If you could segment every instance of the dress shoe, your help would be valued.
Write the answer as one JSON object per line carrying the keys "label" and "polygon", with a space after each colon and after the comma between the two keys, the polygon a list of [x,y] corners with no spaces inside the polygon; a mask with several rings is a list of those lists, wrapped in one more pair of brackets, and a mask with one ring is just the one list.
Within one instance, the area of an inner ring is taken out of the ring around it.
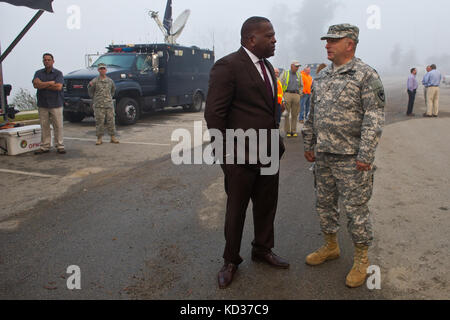
{"label": "dress shoe", "polygon": [[289,264],[287,261],[280,257],[275,254],[271,251],[264,253],[258,253],[254,251],[252,251],[252,260],[255,261],[259,261],[267,263],[272,266],[278,268],[286,269],[289,268]]}
{"label": "dress shoe", "polygon": [[34,154],[36,155],[40,155],[45,153],[49,153],[49,150],[39,149],[35,151]]}
{"label": "dress shoe", "polygon": [[230,285],[232,283],[233,277],[236,272],[238,267],[237,265],[230,262],[225,261],[225,262],[221,270],[219,271],[218,276],[218,281],[219,287],[220,289],[224,289]]}
{"label": "dress shoe", "polygon": [[56,151],[60,154],[66,154],[66,153],[65,149],[59,149]]}
{"label": "dress shoe", "polygon": [[432,115],[432,117],[438,117],[438,115]]}
{"label": "dress shoe", "polygon": [[432,115],[429,115],[425,113],[424,112],[423,117],[432,117]]}

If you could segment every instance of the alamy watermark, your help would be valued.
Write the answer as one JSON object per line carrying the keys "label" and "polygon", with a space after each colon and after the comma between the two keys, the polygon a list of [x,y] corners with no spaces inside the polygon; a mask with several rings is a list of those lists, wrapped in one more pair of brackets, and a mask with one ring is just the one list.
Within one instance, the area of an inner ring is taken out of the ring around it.
{"label": "alamy watermark", "polygon": [[81,290],[81,270],[79,266],[75,265],[72,265],[67,268],[66,273],[70,275],[66,281],[67,287],[70,290]]}
{"label": "alamy watermark", "polygon": [[81,8],[77,5],[72,5],[68,7],[66,11],[69,16],[66,21],[66,25],[69,30],[80,30],[81,28]]}
{"label": "alamy watermark", "polygon": [[376,5],[372,5],[368,7],[366,11],[369,16],[366,24],[368,29],[374,29],[378,30],[381,29],[381,10],[379,6]]}
{"label": "alamy watermark", "polygon": [[367,268],[367,274],[369,274],[369,276],[367,279],[366,283],[367,287],[370,291],[375,289],[380,290],[381,288],[381,270],[379,266],[375,265],[372,265]]}
{"label": "alamy watermark", "polygon": [[[273,175],[277,173],[279,168],[279,143],[280,137],[278,129],[249,129],[245,131],[242,129],[225,129],[225,137],[222,131],[213,128],[203,132],[202,121],[194,121],[194,133],[193,137],[189,130],[181,128],[172,131],[171,140],[178,143],[173,148],[171,154],[172,161],[175,165],[188,164],[261,164],[261,175]],[[203,148],[202,144],[206,142],[212,142]],[[202,146],[198,147],[194,148],[194,146]]]}

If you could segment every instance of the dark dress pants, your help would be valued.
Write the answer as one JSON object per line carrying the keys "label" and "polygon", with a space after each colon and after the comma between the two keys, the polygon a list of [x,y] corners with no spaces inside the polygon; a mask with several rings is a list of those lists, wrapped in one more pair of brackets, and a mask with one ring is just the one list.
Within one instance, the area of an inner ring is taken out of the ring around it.
{"label": "dark dress pants", "polygon": [[274,221],[277,205],[278,198],[279,172],[275,175],[261,175],[260,168],[250,165],[221,164],[225,177],[225,191],[227,195],[227,200],[225,224],[225,237],[226,243],[223,258],[228,261],[238,265],[243,261],[239,255],[246,213],[250,198],[252,200],[253,208],[254,231],[253,250],[262,253],[269,252],[274,246]]}
{"label": "dark dress pants", "polygon": [[414,103],[416,94],[416,90],[411,91],[409,90],[408,89],[408,94],[409,98],[408,103],[407,115],[411,114],[413,110]]}
{"label": "dark dress pants", "polygon": [[277,103],[276,106],[277,122],[278,126],[280,124],[281,120],[282,113],[281,109],[282,109],[280,104]]}

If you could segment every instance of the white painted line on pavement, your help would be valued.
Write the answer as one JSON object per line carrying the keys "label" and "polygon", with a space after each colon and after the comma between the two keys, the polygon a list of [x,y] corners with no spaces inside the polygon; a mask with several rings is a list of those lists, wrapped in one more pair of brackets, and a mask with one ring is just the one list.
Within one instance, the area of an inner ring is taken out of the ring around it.
{"label": "white painted line on pavement", "polygon": [[[159,124],[152,124],[152,125],[164,127],[176,127],[180,128],[183,126],[177,125],[173,124],[175,125],[173,125]],[[206,125],[201,125],[204,127],[206,127]],[[183,124],[185,124],[184,122]]]}
{"label": "white painted line on pavement", "polygon": [[[120,144],[127,144],[142,145],[161,146],[171,146],[171,144],[150,143],[142,142],[132,142],[120,140]],[[98,140],[94,139],[80,138],[70,137],[64,137],[64,139],[69,140],[75,140],[82,141],[95,142]]]}
{"label": "white painted line on pavement", "polygon": [[42,174],[40,173],[28,172],[13,170],[4,169],[0,169],[0,172],[15,174],[26,175],[39,177],[48,178],[62,178],[59,176]]}
{"label": "white painted line on pavement", "polygon": [[[171,125],[165,124],[157,124],[152,123],[148,124],[134,124],[136,125],[146,127],[156,126],[165,127],[183,128],[187,129],[186,124],[187,123],[179,123],[181,124],[179,125],[174,125],[176,124]],[[203,125],[204,128],[208,127],[205,125]],[[184,126],[182,125],[186,125]]]}

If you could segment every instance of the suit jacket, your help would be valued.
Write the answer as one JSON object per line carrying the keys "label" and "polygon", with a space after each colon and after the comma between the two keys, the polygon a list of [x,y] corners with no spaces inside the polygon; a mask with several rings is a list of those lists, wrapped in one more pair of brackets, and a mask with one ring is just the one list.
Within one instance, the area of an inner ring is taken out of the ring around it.
{"label": "suit jacket", "polygon": [[[205,112],[205,119],[209,129],[216,129],[221,130],[225,138],[225,129],[242,129],[245,131],[249,129],[268,129],[268,142],[266,154],[270,154],[271,143],[270,138],[270,129],[278,129],[276,106],[277,90],[277,80],[272,65],[265,58],[264,61],[267,69],[273,81],[273,88],[274,96],[270,96],[264,81],[245,50],[241,47],[238,51],[231,54],[217,61],[211,70]],[[280,158],[284,151],[284,145],[280,137],[279,142]],[[248,160],[248,145],[246,145],[246,164]],[[258,164],[259,162],[259,148],[258,150]],[[235,158],[236,156],[236,146],[235,148]],[[226,152],[224,147],[224,155]]]}

